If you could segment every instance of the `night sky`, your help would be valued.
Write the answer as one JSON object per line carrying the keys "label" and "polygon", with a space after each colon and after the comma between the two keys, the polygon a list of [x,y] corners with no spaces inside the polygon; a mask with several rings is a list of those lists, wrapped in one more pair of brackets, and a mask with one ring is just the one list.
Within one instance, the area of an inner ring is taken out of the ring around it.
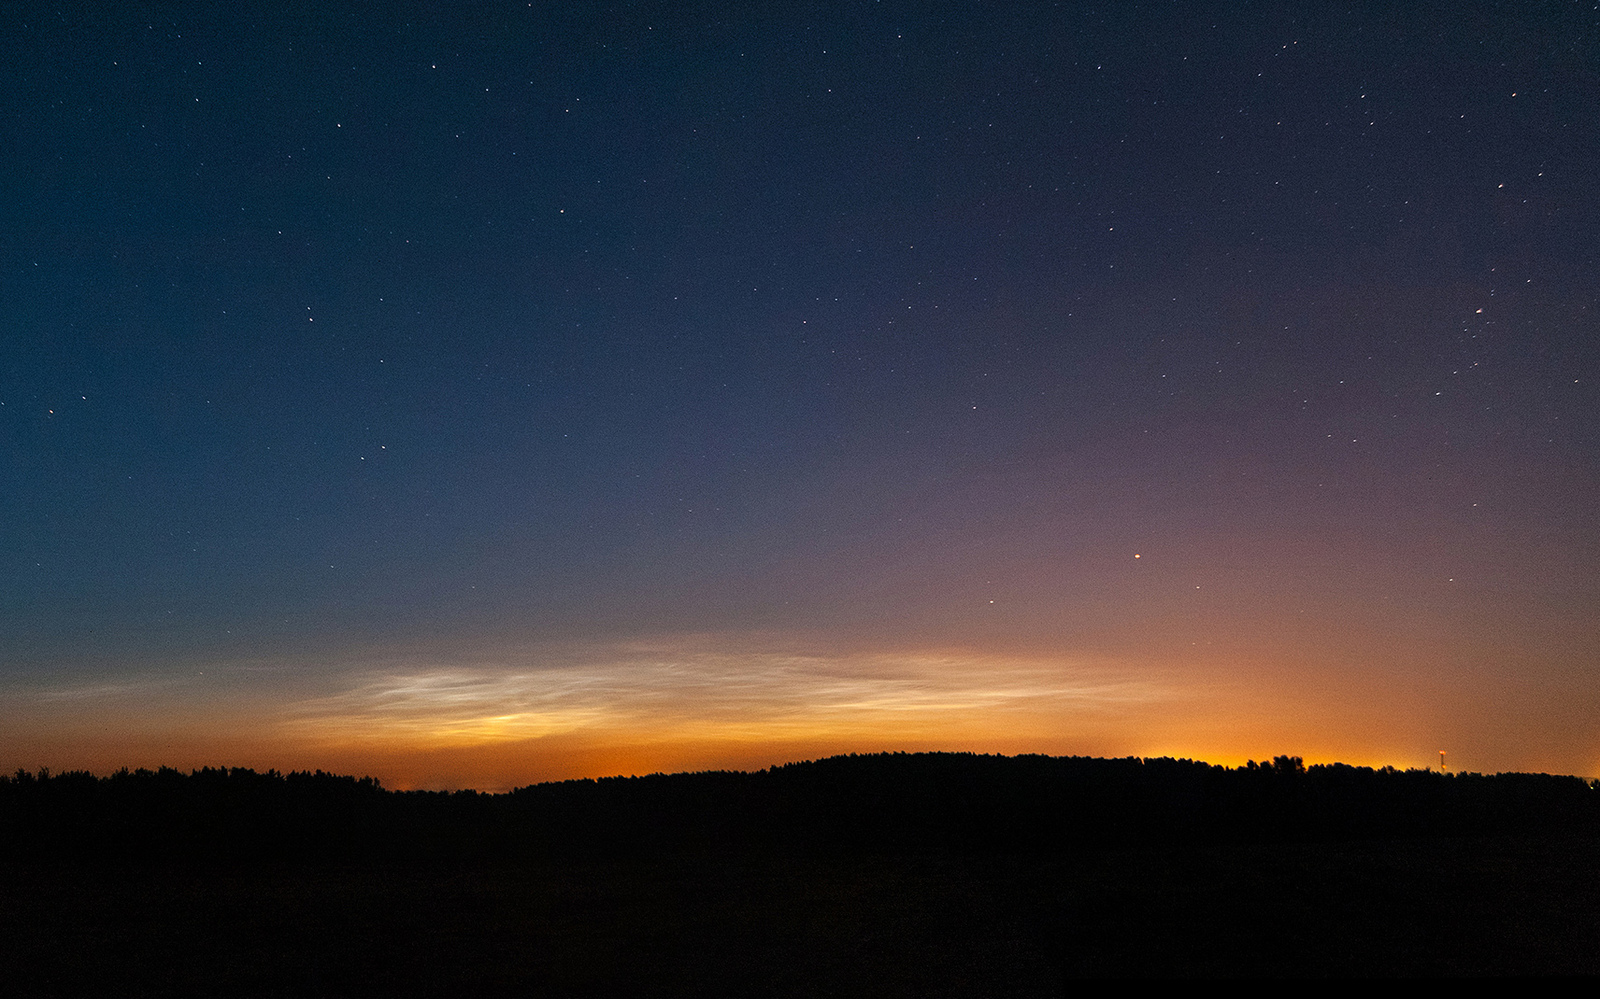
{"label": "night sky", "polygon": [[839,752],[924,749],[1308,760],[1471,769],[1600,774],[1600,8],[1593,3],[859,3],[809,4],[10,4],[0,43],[0,768],[236,765],[372,773],[393,786],[502,788],[554,777],[756,766]]}

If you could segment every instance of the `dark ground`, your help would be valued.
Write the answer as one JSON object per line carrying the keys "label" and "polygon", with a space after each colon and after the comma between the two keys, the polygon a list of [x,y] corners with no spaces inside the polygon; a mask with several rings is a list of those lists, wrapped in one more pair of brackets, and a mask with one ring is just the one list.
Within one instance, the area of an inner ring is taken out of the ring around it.
{"label": "dark ground", "polygon": [[254,868],[213,862],[114,868],[11,862],[0,867],[0,960],[12,995],[539,995],[656,994],[941,996],[1060,995],[1072,978],[1103,976],[1365,976],[1594,975],[1600,965],[1600,840],[1522,836],[1284,844],[1105,847],[1045,856],[932,854],[845,858],[768,851],[607,861],[378,864],[282,862]]}

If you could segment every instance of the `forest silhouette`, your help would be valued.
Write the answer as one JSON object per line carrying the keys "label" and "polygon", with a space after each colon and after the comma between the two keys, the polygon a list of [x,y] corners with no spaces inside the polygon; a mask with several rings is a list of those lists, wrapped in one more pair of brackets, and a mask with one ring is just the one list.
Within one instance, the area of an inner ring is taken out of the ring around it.
{"label": "forest silhouette", "polygon": [[1305,764],[1291,755],[1234,769],[1185,759],[1011,757],[953,753],[845,755],[751,772],[716,771],[541,783],[500,794],[385,790],[375,778],[231,768],[122,770],[110,775],[18,771],[0,782],[0,840],[12,855],[71,856],[81,861],[156,862],[176,857],[225,859],[460,856],[514,858],[532,850],[569,855],[770,848],[821,851],[1049,851],[1083,846],[1200,842],[1316,842],[1379,837],[1600,832],[1600,789],[1578,777],[1520,773],[1482,774]]}
{"label": "forest silhouette", "polygon": [[1308,765],[1292,755],[1235,768],[1177,759],[1107,759],[927,753],[842,756],[748,772],[706,772],[542,783],[499,794],[386,790],[373,778],[229,768],[17,773],[0,781],[0,956],[23,994],[216,991],[226,994],[439,994],[469,986],[484,994],[691,994],[1056,995],[1071,977],[1114,975],[1594,974],[1600,967],[1591,941],[1600,923],[1600,788],[1579,777]]}

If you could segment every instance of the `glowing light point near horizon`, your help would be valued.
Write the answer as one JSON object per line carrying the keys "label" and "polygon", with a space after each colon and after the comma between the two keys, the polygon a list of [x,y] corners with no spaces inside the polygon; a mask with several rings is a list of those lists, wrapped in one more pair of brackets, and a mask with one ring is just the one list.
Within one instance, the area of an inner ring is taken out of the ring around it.
{"label": "glowing light point near horizon", "polygon": [[1136,552],[1133,556],[1134,559],[1138,559],[1142,556]]}

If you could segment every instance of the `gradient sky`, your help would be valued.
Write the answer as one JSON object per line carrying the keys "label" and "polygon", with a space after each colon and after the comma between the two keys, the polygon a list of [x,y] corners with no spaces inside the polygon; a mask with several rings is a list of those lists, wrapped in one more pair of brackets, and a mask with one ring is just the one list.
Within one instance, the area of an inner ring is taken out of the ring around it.
{"label": "gradient sky", "polygon": [[763,765],[832,752],[908,749],[1325,760],[1470,769],[1600,774],[1600,10],[1593,4],[861,3],[645,4],[14,4],[0,42],[0,768],[236,765],[372,773],[394,786],[503,788],[554,777]]}

